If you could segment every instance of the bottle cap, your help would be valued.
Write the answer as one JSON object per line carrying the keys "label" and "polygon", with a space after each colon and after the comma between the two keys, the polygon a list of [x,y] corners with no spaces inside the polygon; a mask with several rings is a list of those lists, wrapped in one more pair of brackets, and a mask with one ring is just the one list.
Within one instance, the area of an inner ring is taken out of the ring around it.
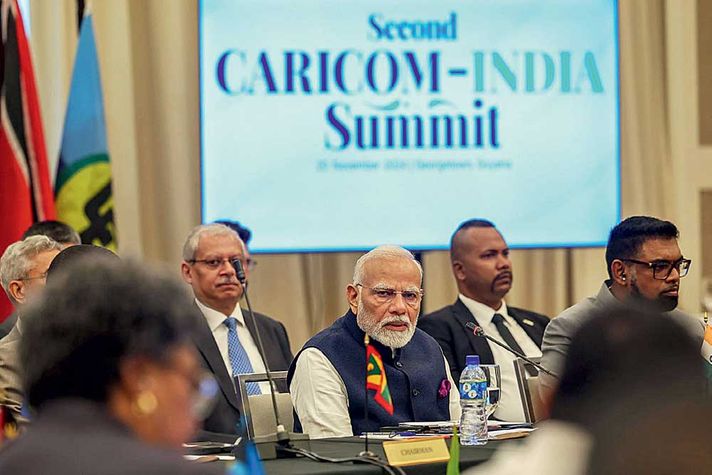
{"label": "bottle cap", "polygon": [[479,365],[480,363],[479,355],[467,355],[466,358],[466,366],[475,365]]}

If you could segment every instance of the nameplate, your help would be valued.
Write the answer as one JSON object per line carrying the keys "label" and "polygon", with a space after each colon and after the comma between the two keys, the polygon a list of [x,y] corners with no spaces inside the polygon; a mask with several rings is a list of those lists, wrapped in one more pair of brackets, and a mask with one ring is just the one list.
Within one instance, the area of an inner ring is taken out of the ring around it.
{"label": "nameplate", "polygon": [[444,437],[419,437],[421,438],[387,441],[383,441],[383,448],[389,464],[396,466],[403,466],[449,461],[449,452]]}

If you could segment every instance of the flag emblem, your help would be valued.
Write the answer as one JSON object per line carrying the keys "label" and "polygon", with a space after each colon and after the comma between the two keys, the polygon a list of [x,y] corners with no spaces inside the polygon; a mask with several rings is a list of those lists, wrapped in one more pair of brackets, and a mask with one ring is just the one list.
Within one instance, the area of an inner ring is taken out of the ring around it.
{"label": "flag emblem", "polygon": [[112,177],[106,132],[99,66],[94,35],[92,14],[87,13],[82,21],[65,120],[55,186],[56,205],[58,217],[78,231],[83,243],[104,246],[116,252],[117,247],[112,188]]}
{"label": "flag emblem", "polygon": [[367,347],[367,389],[375,391],[374,400],[378,404],[391,415],[393,415],[394,409],[392,400],[387,381],[386,374],[381,355],[370,343]]}

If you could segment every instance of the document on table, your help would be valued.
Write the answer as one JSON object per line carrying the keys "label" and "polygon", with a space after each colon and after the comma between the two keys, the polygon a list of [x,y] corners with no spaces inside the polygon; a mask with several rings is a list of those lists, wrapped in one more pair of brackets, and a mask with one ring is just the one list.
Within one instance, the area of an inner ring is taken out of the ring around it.
{"label": "document on table", "polygon": [[535,430],[535,428],[514,428],[510,429],[506,429],[492,430],[488,431],[488,440],[501,440],[525,437]]}

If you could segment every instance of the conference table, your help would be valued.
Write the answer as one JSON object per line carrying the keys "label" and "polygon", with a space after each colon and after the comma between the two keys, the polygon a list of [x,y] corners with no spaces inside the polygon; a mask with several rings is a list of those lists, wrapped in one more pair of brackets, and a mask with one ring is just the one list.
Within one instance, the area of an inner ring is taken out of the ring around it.
{"label": "conference table", "polygon": [[[383,473],[381,468],[366,464],[344,463],[340,464],[316,462],[303,457],[263,461],[265,473],[269,475],[289,474],[293,475],[322,474],[376,474]],[[318,439],[310,441],[311,451],[327,457],[342,458],[358,455],[364,448],[364,440],[357,437],[345,437],[347,438]],[[512,440],[490,441],[485,446],[471,447],[460,446],[460,468],[463,470],[488,460],[496,450],[500,450],[504,447],[513,447],[519,444],[522,439]],[[402,467],[407,474],[444,474],[447,462]],[[370,441],[368,449],[380,456],[382,460],[386,460],[380,441]]]}

